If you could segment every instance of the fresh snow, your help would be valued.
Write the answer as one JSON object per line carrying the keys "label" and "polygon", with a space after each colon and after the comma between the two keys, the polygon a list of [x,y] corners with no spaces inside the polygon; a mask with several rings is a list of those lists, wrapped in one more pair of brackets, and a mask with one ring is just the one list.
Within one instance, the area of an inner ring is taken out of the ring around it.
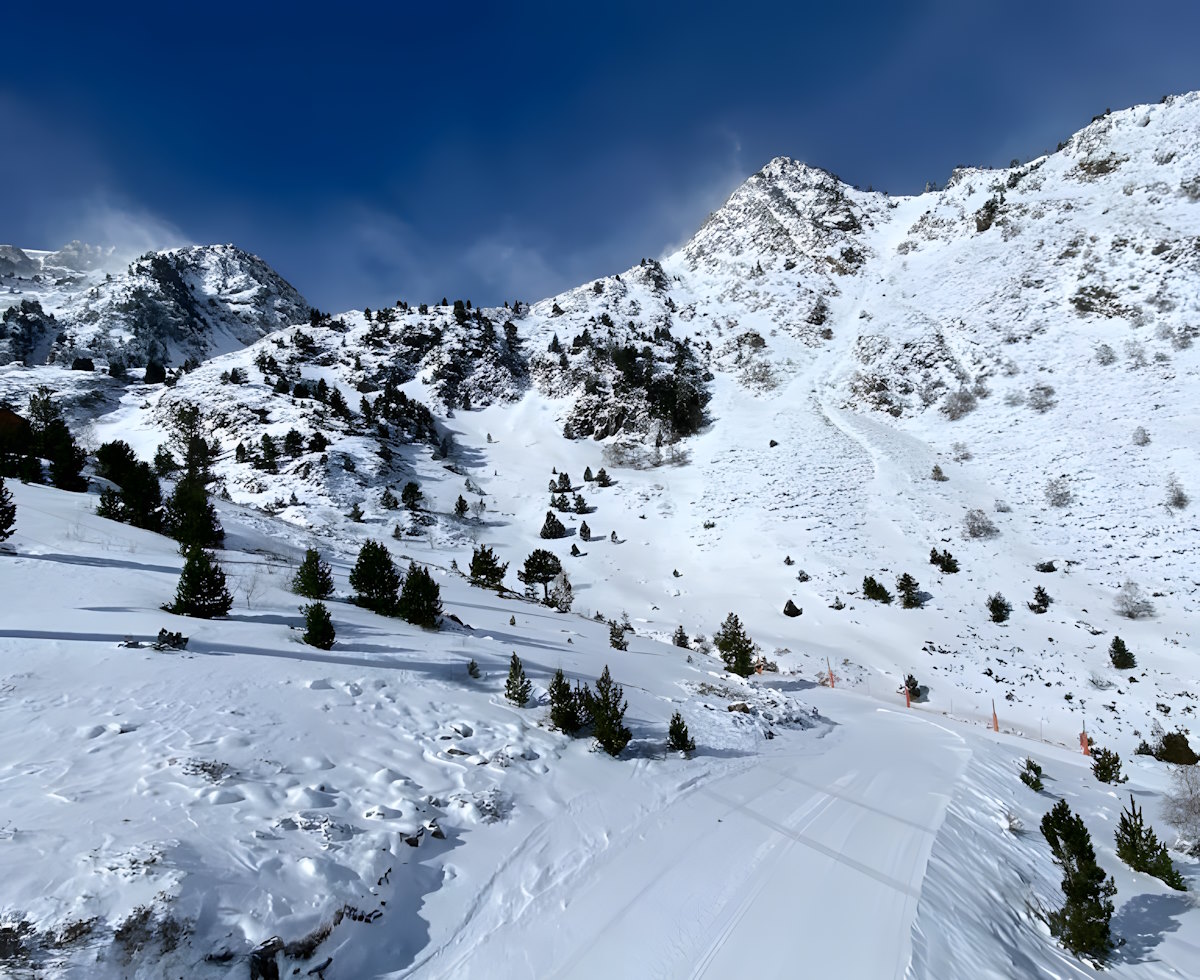
{"label": "fresh snow", "polygon": [[[32,955],[39,975],[245,977],[248,949],[275,934],[290,944],[341,917],[313,957],[286,965],[335,977],[633,976],[1076,977],[1093,971],[1056,946],[1042,915],[1060,902],[1059,878],[1037,824],[1059,795],[1087,820],[1101,864],[1118,882],[1114,978],[1200,974],[1200,918],[1188,898],[1124,867],[1114,855],[1112,831],[1131,790],[1160,834],[1164,766],[1132,753],[1139,740],[1194,720],[1195,510],[1164,507],[1168,476],[1197,494],[1195,242],[1200,241],[1199,95],[1102,116],[1053,155],[1004,171],[957,171],[945,190],[905,199],[865,192],[783,157],[752,177],[678,253],[512,312],[486,310],[496,327],[513,318],[531,373],[481,357],[463,381],[472,409],[443,400],[446,360],[474,341],[443,306],[397,312],[389,345],[363,313],[224,338],[170,389],[49,366],[0,366],[0,401],[50,384],[90,448],[120,437],[147,460],[168,437],[173,406],[199,404],[223,451],[216,465],[234,609],[225,621],[197,622],[164,613],[182,563],[173,541],[96,518],[94,497],[14,484],[19,528],[0,558],[0,845],[6,856],[0,913],[46,934],[96,917],[84,939]],[[608,314],[622,343],[630,320],[688,338],[711,374],[708,428],[656,448],[654,422],[634,413],[628,432],[602,441],[561,438],[582,387],[540,360],[557,334],[574,371],[589,364],[571,340]],[[327,654],[299,643],[300,611],[287,583],[306,546],[333,561],[339,594],[365,537],[433,569],[452,620],[434,634],[331,602],[339,642]],[[389,462],[371,433],[310,401],[274,394],[262,357],[338,389],[354,410],[389,369],[454,442],[446,460],[425,437],[392,440]],[[544,690],[555,668],[591,683],[606,664],[627,692],[633,741],[617,761],[549,729]],[[525,554],[545,546],[561,557],[576,593],[572,614],[469,587],[462,575],[477,543],[495,547],[513,590]],[[668,645],[676,625],[708,637],[733,610],[779,670],[739,681],[712,654]],[[329,451],[284,460],[274,475],[234,461],[232,448],[297,429],[330,437]],[[540,540],[551,469],[567,473],[594,510],[563,517],[571,536]],[[891,588],[902,571],[921,582],[923,610],[884,607],[861,598],[864,574]],[[1098,784],[1077,747],[1080,730],[1121,753],[1130,783]],[[139,905],[152,908],[159,934],[130,957],[112,933]],[[502,698],[509,656],[516,651],[534,684],[534,704],[519,710]],[[1127,578],[1153,599],[1153,617],[1121,619],[1112,603]],[[152,639],[163,626],[192,637],[183,654],[117,647],[122,638]],[[665,753],[666,722],[679,709],[698,745],[691,760]],[[423,521],[378,502],[412,478],[425,494]],[[992,539],[964,539],[962,515],[981,507],[1001,531]],[[978,391],[976,410],[953,422],[938,409],[960,386]],[[1027,754],[1046,766],[1046,791],[1036,795],[1016,779]],[[610,649],[606,622],[626,613],[635,631],[627,653]],[[1115,634],[1138,656],[1136,671],[1115,672],[1106,653]],[[442,344],[415,355],[396,343],[436,324]],[[983,601],[999,590],[1015,607],[1009,623],[991,624]],[[1044,484],[1065,474],[1074,496],[1065,509],[1048,505]],[[930,547],[952,551],[962,571],[944,576],[927,562]],[[899,686],[911,671],[928,693],[908,709]],[[487,508],[463,521],[451,515],[458,494]],[[1043,616],[1025,608],[1038,584],[1055,600]],[[975,215],[1003,192],[992,227],[979,231]],[[617,482],[607,489],[581,479],[604,465]],[[1047,412],[1030,406],[1036,385],[1054,388]],[[1194,890],[1200,866],[1172,854]],[[168,916],[187,934],[169,951]],[[202,288],[236,305],[237,289]],[[236,366],[247,384],[221,381]]]}

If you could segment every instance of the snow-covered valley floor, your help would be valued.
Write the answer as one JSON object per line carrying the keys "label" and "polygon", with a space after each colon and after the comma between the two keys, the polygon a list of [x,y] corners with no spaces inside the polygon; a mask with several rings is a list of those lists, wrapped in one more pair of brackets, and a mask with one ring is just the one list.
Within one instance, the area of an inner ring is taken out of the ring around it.
{"label": "snow-covered valley floor", "polygon": [[[229,551],[220,553],[240,601],[225,621],[184,620],[157,609],[172,594],[181,560],[172,541],[96,518],[93,497],[11,483],[21,523],[0,561],[5,591],[0,624],[0,838],[4,923],[29,922],[22,955],[3,963],[14,974],[83,977],[246,977],[248,949],[275,933],[290,944],[337,922],[310,958],[282,957],[281,963],[333,977],[711,977],[812,975],[857,977],[1082,976],[1091,972],[1057,948],[1034,912],[1057,903],[1057,874],[1036,824],[1058,794],[1084,815],[1119,889],[1113,976],[1194,976],[1200,944],[1200,916],[1188,898],[1126,868],[1112,855],[1112,829],[1125,794],[1095,781],[1079,754],[944,719],[934,707],[905,708],[893,692],[823,688],[809,672],[729,678],[711,658],[635,637],[627,653],[609,648],[607,626],[470,587],[451,572],[440,576],[446,608],[465,623],[426,633],[339,601],[333,607],[339,642],[327,653],[299,643],[299,600],[285,589],[302,542],[265,537],[252,514],[223,506]],[[632,744],[617,761],[549,729],[545,706],[514,707],[502,697],[508,657],[518,652],[541,702],[552,670],[592,681],[607,662],[628,696]],[[1156,763],[1133,757],[1130,787],[1152,818],[1166,778]],[[678,708],[699,745],[691,760],[664,751],[666,720]],[[185,653],[117,647],[127,635],[147,641],[163,626],[191,636]],[[1015,778],[1027,753],[1046,766],[1048,791],[1035,795]],[[340,594],[353,555],[331,553]],[[1179,865],[1195,884],[1200,868],[1185,859]],[[471,657],[484,676],[467,677]]]}

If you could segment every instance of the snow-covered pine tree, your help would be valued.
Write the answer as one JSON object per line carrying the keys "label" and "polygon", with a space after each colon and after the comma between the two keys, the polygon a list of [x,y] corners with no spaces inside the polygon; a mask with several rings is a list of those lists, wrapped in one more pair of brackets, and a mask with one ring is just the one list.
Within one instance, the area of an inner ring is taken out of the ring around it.
{"label": "snow-covered pine tree", "polygon": [[177,614],[207,619],[226,615],[232,607],[233,598],[227,589],[225,575],[212,553],[194,545],[189,550],[181,573],[173,603],[166,607],[169,611]]}
{"label": "snow-covered pine tree", "polygon": [[675,630],[672,637],[672,643],[677,647],[685,649],[690,648],[689,638],[686,631],[681,624]]}
{"label": "snow-covered pine tree", "polygon": [[322,600],[330,597],[334,589],[331,566],[321,558],[320,552],[316,549],[307,549],[304,557],[293,579],[292,588],[294,593],[303,597],[316,600]]}
{"label": "snow-covered pine tree", "polygon": [[505,695],[508,700],[519,707],[524,707],[532,693],[532,684],[526,677],[521,660],[514,650],[510,662],[510,667],[505,688]]}
{"label": "snow-covered pine tree", "polygon": [[1115,669],[1128,670],[1136,667],[1136,659],[1133,653],[1129,651],[1124,641],[1118,636],[1114,636],[1109,648],[1110,661]]}
{"label": "snow-covered pine tree", "polygon": [[580,699],[577,690],[573,692],[560,667],[555,673],[548,688],[550,703],[550,716],[552,725],[568,735],[573,736],[583,727]]}
{"label": "snow-covered pine tree", "polygon": [[901,598],[901,606],[905,609],[920,608],[921,604],[919,593],[919,584],[912,575],[906,572],[897,577],[896,588]]}

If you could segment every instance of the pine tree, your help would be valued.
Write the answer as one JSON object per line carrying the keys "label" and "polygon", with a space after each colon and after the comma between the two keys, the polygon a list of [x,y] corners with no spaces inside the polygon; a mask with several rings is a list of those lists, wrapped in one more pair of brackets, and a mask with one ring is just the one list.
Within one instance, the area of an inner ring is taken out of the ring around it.
{"label": "pine tree", "polygon": [[390,488],[385,488],[380,498],[380,506],[386,510],[397,510],[400,504],[399,500]]}
{"label": "pine tree", "polygon": [[586,466],[583,475],[583,480],[586,482],[594,482],[594,477],[590,466]]}
{"label": "pine tree", "polygon": [[323,650],[330,650],[334,643],[336,633],[327,607],[321,602],[315,602],[302,607],[305,619],[305,631],[302,638],[304,643]]}
{"label": "pine tree", "polygon": [[590,540],[591,532],[590,528],[586,521],[582,521],[580,526],[579,533],[582,540],[586,541]]}
{"label": "pine tree", "polygon": [[1098,780],[1105,783],[1122,783],[1127,781],[1127,777],[1123,776],[1121,772],[1121,759],[1117,752],[1099,747],[1092,752],[1093,762],[1092,769],[1093,773]]}
{"label": "pine tree", "polygon": [[525,675],[522,662],[514,651],[510,661],[510,668],[505,688],[505,695],[507,699],[519,707],[524,707],[532,693],[532,685]]}
{"label": "pine tree", "polygon": [[614,620],[609,622],[609,633],[610,647],[619,650],[624,651],[628,650],[628,642],[625,629],[622,624]]}
{"label": "pine tree", "polygon": [[464,497],[460,494],[457,499],[454,508],[454,512],[457,518],[461,519],[465,518],[468,512],[469,506]]}
{"label": "pine tree", "polygon": [[180,543],[181,551],[185,551],[193,547],[208,548],[218,547],[224,541],[224,532],[208,494],[202,477],[196,471],[190,471],[178,480],[167,502],[164,525],[168,533]]}
{"label": "pine tree", "polygon": [[900,595],[902,608],[907,609],[919,608],[921,604],[919,593],[919,583],[908,573],[904,573],[897,578],[896,585],[897,591]]}
{"label": "pine tree", "polygon": [[679,625],[674,632],[672,638],[673,645],[685,649],[690,649],[689,639],[686,631],[682,625]]}
{"label": "pine tree", "polygon": [[754,646],[753,642],[742,626],[739,618],[732,612],[727,615],[722,625],[713,635],[713,641],[729,671],[744,677],[753,673],[753,660]]}
{"label": "pine tree", "polygon": [[596,481],[599,486],[604,487],[608,487],[612,485],[612,481],[603,466],[596,472]]}
{"label": "pine tree", "polygon": [[1116,891],[1115,885],[1097,864],[1090,836],[1081,818],[1072,813],[1065,800],[1059,800],[1054,807],[1041,821],[1041,830],[1049,845],[1056,861],[1064,869],[1061,885],[1065,898],[1064,907],[1049,914],[1050,931],[1074,954],[1087,956],[1096,961],[1104,961],[1114,947],[1110,932],[1110,922],[1114,909],[1112,898]]}
{"label": "pine tree", "polygon": [[548,585],[562,570],[561,562],[554,554],[544,549],[535,549],[525,560],[523,570],[518,573],[518,579],[530,586],[542,583],[544,591],[544,602],[549,603]]}
{"label": "pine tree", "polygon": [[174,602],[165,608],[176,614],[208,619],[226,615],[232,607],[233,598],[227,589],[225,575],[212,553],[194,545],[188,551],[177,587]]}
{"label": "pine tree", "polygon": [[1012,608],[1011,605],[999,592],[989,597],[986,604],[991,620],[996,623],[1002,623],[1008,620]]}
{"label": "pine tree", "polygon": [[669,723],[668,736],[668,750],[673,751],[692,752],[695,748],[695,741],[691,738],[686,723],[679,711],[675,711]]}
{"label": "pine tree", "polygon": [[349,585],[356,591],[355,603],[383,615],[394,615],[397,607],[400,575],[386,547],[380,542],[369,540],[363,544],[349,578]]}
{"label": "pine tree", "polygon": [[320,552],[315,549],[308,549],[293,579],[292,586],[293,592],[303,597],[316,600],[328,599],[332,594],[334,589],[331,566],[321,559]]}
{"label": "pine tree", "polygon": [[4,482],[3,478],[0,478],[0,542],[7,540],[15,531],[16,506],[11,494]]}
{"label": "pine tree", "polygon": [[1027,604],[1030,610],[1038,614],[1044,614],[1052,600],[1045,588],[1039,585],[1035,587],[1033,601]]}
{"label": "pine tree", "polygon": [[1128,649],[1123,640],[1118,636],[1114,636],[1109,649],[1110,659],[1114,668],[1122,670],[1129,670],[1136,668],[1136,658]]}
{"label": "pine tree", "polygon": [[889,591],[883,586],[872,576],[865,576],[863,582],[863,593],[865,598],[871,600],[880,602],[884,604],[891,604],[893,597]]}
{"label": "pine tree", "polygon": [[417,510],[423,497],[418,485],[415,481],[408,481],[402,489],[401,496],[401,501],[406,508],[410,510]]}
{"label": "pine tree", "polygon": [[1144,825],[1142,812],[1137,806],[1131,793],[1129,810],[1123,809],[1116,834],[1116,853],[1133,870],[1145,873],[1160,879],[1171,888],[1181,891],[1187,890],[1185,881],[1179,872],[1175,869],[1164,844],[1159,842],[1153,829]]}
{"label": "pine tree", "polygon": [[473,679],[479,679],[481,675],[480,669],[476,661],[472,657],[467,666],[468,675]]}
{"label": "pine tree", "polygon": [[508,567],[508,563],[501,564],[493,550],[487,546],[482,546],[474,549],[469,569],[469,577],[472,584],[480,587],[497,589],[501,587]]}
{"label": "pine tree", "polygon": [[573,496],[572,506],[576,514],[584,514],[588,512],[588,505],[584,497],[580,493],[575,493]]}
{"label": "pine tree", "polygon": [[623,725],[623,717],[628,705],[623,696],[623,688],[612,680],[609,669],[606,664],[597,683],[595,693],[590,696],[590,705],[594,736],[604,750],[613,756],[617,756],[628,743],[631,737],[631,731]]}
{"label": "pine tree", "polygon": [[425,567],[417,565],[415,561],[411,561],[399,595],[397,608],[400,616],[410,623],[425,628],[435,628],[439,625],[442,608],[439,586]]}
{"label": "pine tree", "polygon": [[573,692],[560,667],[555,673],[548,688],[550,703],[550,718],[553,726],[568,735],[573,736],[583,727],[579,688]]}
{"label": "pine tree", "polygon": [[558,539],[566,536],[566,532],[565,527],[552,511],[547,511],[545,520],[543,526],[540,531],[540,537],[544,539]]}
{"label": "pine tree", "polygon": [[1023,783],[1036,792],[1040,792],[1043,788],[1043,784],[1042,779],[1043,771],[1042,767],[1031,758],[1026,758],[1023,769],[1020,774],[1020,778]]}

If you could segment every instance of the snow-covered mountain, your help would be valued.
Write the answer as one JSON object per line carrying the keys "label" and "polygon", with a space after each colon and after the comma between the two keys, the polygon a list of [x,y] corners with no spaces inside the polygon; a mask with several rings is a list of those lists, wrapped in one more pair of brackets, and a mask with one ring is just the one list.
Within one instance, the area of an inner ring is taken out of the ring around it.
{"label": "snow-covered mountain", "polygon": [[[224,621],[189,623],[160,612],[180,565],[171,542],[95,518],[91,499],[19,488],[18,602],[0,614],[0,653],[45,656],[50,667],[0,678],[13,725],[2,729],[0,778],[23,807],[9,825],[19,871],[3,903],[49,931],[91,915],[114,928],[144,905],[195,930],[171,966],[228,976],[200,953],[241,953],[276,932],[290,943],[333,923],[329,976],[643,976],[628,950],[651,950],[662,975],[733,975],[795,963],[797,921],[807,926],[805,951],[867,908],[890,938],[807,960],[821,976],[1085,975],[1055,948],[1035,910],[1055,902],[1057,874],[1033,825],[1052,802],[1016,782],[1016,762],[1033,755],[1085,815],[1127,904],[1113,924],[1132,940],[1113,976],[1153,977],[1194,973],[1200,916],[1119,865],[1110,842],[1120,803],[1076,753],[1080,731],[1121,753],[1154,822],[1167,773],[1133,748],[1165,730],[1194,728],[1196,576],[1200,351],[1200,92],[1099,117],[1048,156],[998,170],[956,170],[945,188],[906,198],[856,189],[821,170],[781,157],[747,180],[680,250],[528,305],[480,309],[464,301],[317,315],[261,261],[226,245],[158,253],[111,274],[102,253],[75,245],[55,255],[0,249],[0,275],[8,288],[0,398],[20,406],[37,386],[50,385],[91,447],[120,438],[149,460],[189,405],[220,449],[213,471],[243,609]],[[303,546],[318,546],[334,561],[340,596],[356,550],[369,537],[434,569],[458,623],[435,636],[335,603],[339,642],[327,656],[293,642],[296,603],[285,584]],[[635,763],[614,771],[547,727],[542,706],[516,710],[501,700],[502,674],[518,649],[541,697],[556,665],[585,680],[607,663],[630,692]],[[559,556],[575,590],[570,616],[519,599],[518,567],[535,547]],[[778,670],[745,681],[727,676],[705,640],[733,610]],[[129,660],[112,642],[165,625],[193,630],[197,658]],[[76,355],[168,363],[168,384],[67,368]],[[38,862],[80,821],[92,858],[45,886]],[[480,544],[509,562],[504,598],[468,586],[461,573]],[[665,719],[678,708],[698,735],[699,759],[660,757]],[[920,581],[921,609],[868,601],[865,575],[889,587],[906,571]],[[27,724],[78,732],[51,764],[21,741]],[[560,513],[567,537],[538,536],[562,475],[583,505]],[[630,652],[609,649],[607,624],[627,614],[635,636]],[[59,687],[99,664],[110,679],[101,693]],[[1116,670],[1107,651],[1118,634],[1136,652],[1137,668]],[[37,599],[73,563],[59,611]],[[907,714],[899,687],[911,673],[925,690]],[[436,820],[447,842],[402,843]],[[985,602],[999,592],[1014,610],[994,623]],[[416,509],[395,506],[409,480],[424,494]],[[930,563],[930,549],[955,555],[958,572]],[[87,587],[94,567],[107,570],[103,596]],[[485,668],[481,686],[464,679],[468,658]],[[692,638],[688,651],[669,644],[679,625]],[[58,837],[24,835],[43,819]],[[583,479],[605,466],[613,486]]]}
{"label": "snow-covered mountain", "polygon": [[36,252],[0,246],[0,310],[5,315],[0,331],[0,363],[19,361],[26,364],[71,363],[77,356],[119,362],[126,366],[143,366],[151,359],[170,365],[196,361],[250,344],[277,328],[307,319],[310,311],[302,296],[262,260],[230,245],[180,248],[144,255],[116,273],[111,253],[76,241],[56,252]]}

